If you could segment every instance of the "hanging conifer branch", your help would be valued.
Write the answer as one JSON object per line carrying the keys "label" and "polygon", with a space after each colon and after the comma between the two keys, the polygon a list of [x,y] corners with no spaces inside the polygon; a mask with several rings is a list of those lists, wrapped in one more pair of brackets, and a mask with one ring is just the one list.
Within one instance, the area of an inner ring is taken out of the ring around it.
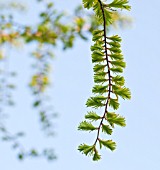
{"label": "hanging conifer branch", "polygon": [[[102,24],[103,28],[102,30],[94,30],[93,34],[93,38],[94,44],[91,48],[92,54],[92,60],[93,64],[95,64],[93,69],[95,74],[94,75],[94,82],[97,84],[93,87],[92,91],[95,95],[87,100],[86,105],[87,107],[91,107],[95,109],[102,108],[104,107],[104,112],[102,116],[99,116],[95,111],[91,111],[86,114],[85,117],[86,120],[80,123],[78,130],[89,131],[97,131],[96,139],[93,145],[89,145],[83,144],[79,146],[78,150],[86,155],[93,156],[93,160],[96,161],[100,159],[101,157],[98,152],[97,148],[97,144],[99,142],[100,148],[105,147],[111,150],[111,151],[115,150],[116,146],[115,142],[111,140],[105,140],[101,139],[100,134],[101,131],[106,134],[111,135],[113,131],[114,125],[125,126],[125,118],[113,111],[118,109],[120,105],[118,99],[120,97],[124,99],[131,99],[131,94],[129,89],[124,86],[124,81],[125,83],[124,77],[120,75],[123,71],[126,65],[123,60],[123,56],[121,52],[120,46],[121,38],[117,35],[112,36],[107,38],[107,26],[112,24],[112,17],[113,13],[117,8],[131,10],[127,0],[115,0],[109,4],[106,4],[100,0],[83,0],[84,7],[88,9],[92,7],[95,12],[98,21]],[[92,122],[87,121],[99,121],[98,127],[95,127]]]}

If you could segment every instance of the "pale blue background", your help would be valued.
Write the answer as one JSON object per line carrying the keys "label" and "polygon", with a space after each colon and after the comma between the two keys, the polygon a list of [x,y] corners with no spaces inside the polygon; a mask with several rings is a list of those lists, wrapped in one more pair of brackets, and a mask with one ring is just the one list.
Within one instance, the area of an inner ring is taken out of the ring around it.
{"label": "pale blue background", "polygon": [[[75,47],[71,50],[64,52],[60,50],[56,51],[56,58],[53,64],[53,89],[52,93],[54,109],[59,112],[59,117],[55,122],[55,129],[57,134],[53,140],[44,140],[43,135],[39,132],[38,119],[36,112],[31,111],[31,105],[32,99],[29,94],[29,90],[25,84],[27,84],[31,73],[30,68],[31,59],[25,58],[24,51],[26,54],[27,48],[20,50],[15,57],[16,62],[10,62],[11,66],[17,69],[24,71],[19,73],[17,80],[19,82],[17,91],[14,96],[17,102],[17,107],[13,109],[7,124],[9,128],[16,132],[20,129],[27,131],[28,133],[27,137],[22,141],[27,147],[34,146],[38,148],[47,144],[54,147],[58,156],[58,160],[54,162],[49,163],[45,160],[28,159],[20,163],[15,157],[15,153],[9,148],[10,144],[0,143],[0,169],[7,170],[54,170],[98,170],[158,170],[160,167],[160,113],[159,109],[160,103],[160,61],[159,56],[160,42],[160,1],[156,0],[149,1],[143,0],[135,1],[131,0],[132,11],[128,14],[134,18],[134,23],[131,29],[121,31],[117,30],[112,31],[113,35],[119,33],[123,39],[123,50],[127,64],[127,68],[125,70],[126,84],[132,91],[132,101],[122,101],[119,113],[125,116],[127,120],[127,128],[117,128],[114,132],[113,138],[117,143],[118,146],[116,152],[112,152],[104,150],[101,153],[103,159],[99,162],[92,162],[91,159],[80,154],[76,149],[79,144],[85,142],[91,143],[95,138],[94,134],[89,134],[77,131],[77,126],[82,119],[87,110],[85,106],[86,99],[90,96],[93,83],[92,76],[92,67],[89,49],[91,42],[83,42],[80,40],[76,41]],[[55,3],[60,10],[66,9],[69,11],[82,1],[62,0]],[[35,20],[34,12],[26,16],[29,21]],[[35,12],[35,3],[32,8]]]}

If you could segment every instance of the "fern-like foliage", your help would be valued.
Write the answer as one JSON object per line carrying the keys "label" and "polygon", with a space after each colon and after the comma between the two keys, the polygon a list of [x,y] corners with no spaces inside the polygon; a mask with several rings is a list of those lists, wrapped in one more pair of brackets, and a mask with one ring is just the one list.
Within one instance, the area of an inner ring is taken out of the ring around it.
{"label": "fern-like foliage", "polygon": [[[121,74],[126,65],[123,59],[123,57],[120,47],[121,39],[118,35],[114,35],[110,37],[107,36],[107,26],[112,23],[112,16],[116,9],[124,9],[131,10],[127,0],[114,0],[108,4],[101,0],[83,0],[84,7],[88,9],[93,8],[96,17],[103,29],[94,30],[93,33],[93,39],[92,39],[94,43],[91,47],[92,55],[92,61],[94,65],[93,69],[94,71],[94,79],[95,85],[92,90],[94,95],[87,100],[86,106],[96,110],[88,112],[85,116],[86,120],[81,122],[77,130],[90,131],[96,132],[96,136],[95,140],[92,145],[82,144],[79,146],[78,150],[84,154],[88,156],[92,156],[94,161],[101,159],[101,157],[98,151],[98,143],[100,149],[103,147],[108,149],[112,151],[116,149],[116,143],[110,139],[101,139],[101,133],[111,135],[115,126],[116,125],[124,127],[126,125],[125,118],[114,112],[119,108],[119,97],[126,99],[130,99],[131,95],[130,90],[124,86],[125,82],[124,78]],[[101,116],[97,113],[97,109],[101,109],[104,108],[104,112]],[[96,122],[96,126],[92,123]]]}

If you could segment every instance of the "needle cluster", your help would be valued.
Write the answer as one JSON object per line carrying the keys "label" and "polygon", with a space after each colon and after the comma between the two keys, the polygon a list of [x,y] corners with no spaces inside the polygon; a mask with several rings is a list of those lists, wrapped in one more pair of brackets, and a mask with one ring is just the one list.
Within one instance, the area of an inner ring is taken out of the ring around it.
{"label": "needle cluster", "polygon": [[[91,47],[92,55],[92,62],[94,65],[93,69],[94,71],[94,80],[95,84],[92,90],[93,96],[88,99],[86,103],[86,107],[90,107],[94,110],[88,112],[85,116],[85,120],[79,124],[78,130],[89,131],[96,131],[96,136],[95,140],[92,145],[82,144],[78,147],[79,151],[86,155],[92,156],[94,161],[101,159],[98,149],[98,143],[100,149],[103,147],[108,149],[112,151],[116,149],[116,143],[110,139],[102,139],[101,134],[102,133],[109,135],[111,135],[115,126],[116,125],[124,127],[126,125],[125,118],[116,113],[116,110],[120,107],[119,98],[120,97],[123,99],[130,99],[131,95],[130,91],[125,85],[125,80],[122,74],[124,69],[126,66],[121,49],[121,39],[118,35],[114,35],[109,37],[107,35],[107,26],[112,24],[112,15],[116,9],[124,9],[131,10],[127,0],[114,0],[111,3],[107,4],[100,0],[83,0],[84,7],[88,9],[93,8],[95,15],[102,26],[103,29],[98,29],[93,31],[93,39],[92,39],[94,43]],[[101,109],[104,108],[104,111],[102,115],[98,115],[98,109]],[[95,126],[93,122],[97,122]]]}

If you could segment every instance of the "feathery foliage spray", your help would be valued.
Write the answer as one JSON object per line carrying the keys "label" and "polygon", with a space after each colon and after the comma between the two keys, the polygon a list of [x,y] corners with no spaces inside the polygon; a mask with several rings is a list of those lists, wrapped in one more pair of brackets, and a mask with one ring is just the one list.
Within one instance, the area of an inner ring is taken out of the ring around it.
{"label": "feathery foliage spray", "polygon": [[[92,62],[94,65],[93,69],[94,71],[94,79],[95,85],[92,90],[94,95],[87,100],[86,106],[94,109],[93,111],[89,111],[85,116],[85,120],[80,123],[78,130],[89,131],[96,131],[96,136],[95,140],[92,145],[82,144],[78,147],[79,151],[86,155],[92,156],[94,161],[97,161],[101,159],[101,157],[98,151],[98,143],[101,150],[102,147],[110,149],[111,151],[115,150],[116,146],[115,142],[111,140],[101,139],[101,133],[111,135],[114,127],[116,125],[124,127],[126,125],[125,118],[116,113],[116,111],[119,107],[119,97],[126,99],[130,99],[131,95],[130,90],[124,86],[125,81],[123,76],[121,75],[126,65],[124,61],[123,56],[121,50],[121,44],[120,46],[121,39],[118,35],[114,35],[110,37],[107,36],[107,28],[113,21],[112,16],[117,9],[121,9],[131,10],[127,0],[114,0],[110,3],[107,3],[101,0],[83,0],[84,7],[88,9],[93,8],[96,17],[99,22],[102,26],[102,29],[98,29],[93,31],[93,39],[94,45],[91,46],[92,56]],[[97,114],[97,110],[104,108],[102,115]],[[93,125],[93,121],[97,122],[98,126]]]}

